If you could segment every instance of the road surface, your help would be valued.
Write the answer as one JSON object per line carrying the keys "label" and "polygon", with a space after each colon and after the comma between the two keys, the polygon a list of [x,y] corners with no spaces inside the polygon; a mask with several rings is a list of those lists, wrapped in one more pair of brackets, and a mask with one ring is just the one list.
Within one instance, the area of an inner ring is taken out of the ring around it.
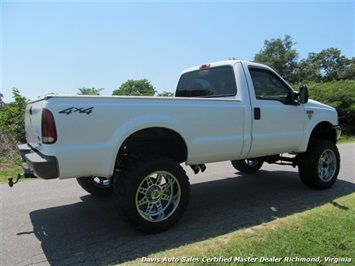
{"label": "road surface", "polygon": [[83,191],[74,179],[66,180],[37,180],[18,183],[12,188],[1,184],[1,232],[0,261],[2,266],[15,265],[101,265],[114,264],[148,256],[153,253],[178,247],[186,244],[193,243],[273,220],[277,217],[283,217],[331,202],[335,199],[355,192],[355,143],[338,145],[341,155],[341,169],[338,181],[330,190],[322,191],[312,190],[301,184],[296,167],[263,164],[263,168],[257,173],[252,175],[240,175],[228,162],[208,164],[206,173],[195,175],[187,168],[191,184],[191,197],[188,209],[181,221],[167,232],[153,235],[145,235],[134,230],[117,216],[110,198],[97,198]]}

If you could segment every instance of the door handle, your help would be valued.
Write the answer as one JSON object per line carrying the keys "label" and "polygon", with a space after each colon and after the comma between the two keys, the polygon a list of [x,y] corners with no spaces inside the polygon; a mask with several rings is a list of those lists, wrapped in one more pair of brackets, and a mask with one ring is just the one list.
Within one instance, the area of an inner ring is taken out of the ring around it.
{"label": "door handle", "polygon": [[254,120],[260,120],[261,118],[261,109],[259,108],[254,108]]}

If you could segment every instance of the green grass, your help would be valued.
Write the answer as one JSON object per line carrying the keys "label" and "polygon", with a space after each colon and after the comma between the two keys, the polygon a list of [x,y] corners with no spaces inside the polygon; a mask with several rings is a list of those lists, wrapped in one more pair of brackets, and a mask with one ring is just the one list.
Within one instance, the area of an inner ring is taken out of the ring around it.
{"label": "green grass", "polygon": [[[19,155],[19,157],[12,160],[8,158],[0,157],[0,184],[7,183],[8,183],[8,178],[12,177],[14,180],[17,178],[18,174],[25,172],[24,171],[20,165],[21,165],[21,158]],[[20,181],[29,180],[34,178],[32,178],[26,179],[22,178],[24,179],[20,179]]]}
{"label": "green grass", "polygon": [[338,144],[346,143],[355,142],[355,136],[349,135],[342,135],[339,141],[338,140]]}
{"label": "green grass", "polygon": [[[265,257],[275,261],[268,262],[269,265],[331,265],[336,264],[330,262],[326,262],[326,258],[340,258],[352,261],[348,263],[338,263],[337,265],[354,265],[355,261],[355,193],[353,194],[339,198],[325,205],[300,213],[295,214],[284,218],[277,219],[271,222],[248,228],[207,240],[202,242],[186,245],[178,248],[149,255],[149,258],[155,258],[160,260],[159,265],[171,265],[171,263],[163,263],[164,258],[176,258],[180,261],[173,265],[187,265],[182,261],[186,258],[193,258],[199,261],[197,264],[210,265],[221,257],[232,262],[217,262],[220,265],[259,265],[266,264]],[[142,258],[138,258],[134,261],[124,263],[127,265],[138,265],[143,264]],[[307,263],[299,261],[302,259],[318,259],[318,256],[320,261]],[[255,263],[247,262],[233,262],[235,260],[255,260]],[[286,258],[291,258],[288,262]],[[279,257],[279,263],[276,261]],[[205,260],[213,260],[208,262]]]}
{"label": "green grass", "polygon": [[[6,183],[8,182],[8,178],[10,177],[14,178],[14,182],[19,173],[23,173],[24,172],[21,166],[17,165],[13,165],[5,164],[0,163],[0,184]],[[28,179],[20,179],[20,181],[26,180]],[[30,179],[32,179],[31,177]]]}
{"label": "green grass", "polygon": [[17,177],[17,174],[20,173],[21,173],[21,167],[15,165],[3,163],[0,163],[0,183],[5,183],[7,182],[9,177],[13,177],[13,178]]}

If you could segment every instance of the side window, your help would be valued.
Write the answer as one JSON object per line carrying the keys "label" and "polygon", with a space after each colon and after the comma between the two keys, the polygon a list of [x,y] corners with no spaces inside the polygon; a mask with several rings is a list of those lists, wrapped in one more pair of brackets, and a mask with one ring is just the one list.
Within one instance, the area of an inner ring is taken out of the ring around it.
{"label": "side window", "polygon": [[182,75],[178,83],[178,84],[175,96],[179,97],[221,97],[232,96],[236,95],[237,91],[233,68],[230,66],[223,66],[221,67],[206,68],[191,72],[186,73]]}
{"label": "side window", "polygon": [[255,68],[249,68],[255,92],[256,98],[258,100],[272,100],[279,101],[283,103],[288,104],[292,103],[292,92],[290,88],[276,75],[274,73],[267,70]]}

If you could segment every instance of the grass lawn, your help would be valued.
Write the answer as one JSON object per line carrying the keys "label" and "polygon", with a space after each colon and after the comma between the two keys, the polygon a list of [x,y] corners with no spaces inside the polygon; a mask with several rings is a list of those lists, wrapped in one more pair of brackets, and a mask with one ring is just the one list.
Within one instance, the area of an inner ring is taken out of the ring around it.
{"label": "grass lawn", "polygon": [[342,135],[340,139],[338,140],[338,144],[346,143],[355,142],[355,136],[347,135]]}
{"label": "grass lawn", "polygon": [[[149,255],[146,259],[159,260],[159,265],[173,265],[163,260],[175,260],[174,265],[185,265],[189,261],[195,261],[196,266],[201,264],[208,265],[259,265],[263,264],[278,265],[355,265],[355,192],[353,194],[339,198],[328,204],[300,213],[295,214],[253,227],[244,229],[204,241]],[[138,258],[137,260],[125,263],[125,265],[138,265],[143,264],[143,258]]]}
{"label": "grass lawn", "polygon": [[[21,166],[14,163],[5,163],[0,162],[0,184],[7,183],[8,183],[8,178],[11,177],[12,177],[14,181],[16,180],[17,176],[19,173],[23,173],[24,171]],[[33,180],[33,178],[26,178],[28,179],[23,178],[19,180],[22,181],[29,180]]]}
{"label": "grass lawn", "polygon": [[6,164],[4,163],[0,163],[0,183],[7,183],[9,177],[13,177],[15,179],[17,176],[17,174],[24,172],[20,166]]}

